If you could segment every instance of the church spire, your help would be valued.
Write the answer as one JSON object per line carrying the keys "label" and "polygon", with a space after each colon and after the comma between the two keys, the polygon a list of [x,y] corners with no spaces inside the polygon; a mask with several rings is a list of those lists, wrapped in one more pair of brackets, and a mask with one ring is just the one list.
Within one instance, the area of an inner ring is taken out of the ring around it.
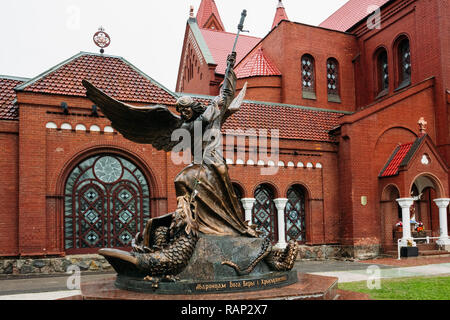
{"label": "church spire", "polygon": [[200,28],[206,29],[210,29],[220,31],[225,31],[225,29],[221,19],[216,5],[214,0],[202,0],[197,13],[197,23]]}
{"label": "church spire", "polygon": [[272,29],[276,27],[282,20],[289,20],[286,11],[282,2],[282,0],[278,0],[278,3],[274,20],[273,22]]}

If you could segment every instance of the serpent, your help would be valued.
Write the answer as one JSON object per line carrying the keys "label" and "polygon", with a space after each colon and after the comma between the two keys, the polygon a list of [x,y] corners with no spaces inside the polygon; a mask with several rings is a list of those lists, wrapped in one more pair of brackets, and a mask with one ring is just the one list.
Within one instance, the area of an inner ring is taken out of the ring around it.
{"label": "serpent", "polygon": [[271,245],[270,239],[266,237],[263,242],[261,250],[257,257],[249,264],[246,268],[242,269],[235,263],[229,260],[222,262],[223,265],[227,265],[233,268],[239,276],[247,275],[251,273],[259,262],[263,260],[265,261],[271,270],[278,271],[288,271],[293,269],[299,250],[298,243],[292,240],[288,243],[286,248],[283,250],[275,250]]}

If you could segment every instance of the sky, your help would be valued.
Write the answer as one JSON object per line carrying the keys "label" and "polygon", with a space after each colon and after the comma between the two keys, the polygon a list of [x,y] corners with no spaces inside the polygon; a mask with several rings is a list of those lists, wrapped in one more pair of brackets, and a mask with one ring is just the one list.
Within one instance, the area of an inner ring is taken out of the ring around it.
{"label": "sky", "polygon": [[[177,76],[186,24],[189,14],[189,8],[193,4],[195,15],[202,0],[14,0],[0,0],[0,74],[20,77],[33,78],[81,51],[98,53],[99,49],[93,42],[92,37],[101,25],[111,37],[111,45],[105,49],[105,54],[121,56],[158,82],[171,90],[175,90]],[[249,30],[252,36],[263,37],[270,31],[275,13],[278,0],[215,0],[226,30],[235,34],[242,10],[246,9],[248,13],[244,29]],[[316,26],[347,2],[347,0],[324,0],[316,1],[294,0],[282,0],[290,20]]]}

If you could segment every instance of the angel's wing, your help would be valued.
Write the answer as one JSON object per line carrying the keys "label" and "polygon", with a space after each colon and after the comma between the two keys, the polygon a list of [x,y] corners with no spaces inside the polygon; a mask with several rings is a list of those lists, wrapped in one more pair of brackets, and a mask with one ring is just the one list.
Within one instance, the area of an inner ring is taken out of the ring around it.
{"label": "angel's wing", "polygon": [[246,93],[248,84],[246,81],[238,96],[235,97],[226,111],[221,123],[225,123],[226,121],[231,115],[240,110],[240,108],[245,98]]}
{"label": "angel's wing", "polygon": [[244,99],[245,99],[246,92],[247,90],[248,82],[246,82],[240,92],[238,96],[234,99],[230,105],[230,107],[228,108],[232,113],[238,111],[240,108]]}
{"label": "angel's wing", "polygon": [[113,127],[122,134],[125,138],[137,143],[150,144],[159,150],[171,151],[178,141],[171,141],[171,137],[174,130],[178,129],[183,123],[181,117],[173,113],[164,106],[159,105],[142,107],[133,106],[119,101],[109,96],[84,79],[82,82],[87,91],[86,92],[87,97],[99,107],[107,118],[111,121]]}

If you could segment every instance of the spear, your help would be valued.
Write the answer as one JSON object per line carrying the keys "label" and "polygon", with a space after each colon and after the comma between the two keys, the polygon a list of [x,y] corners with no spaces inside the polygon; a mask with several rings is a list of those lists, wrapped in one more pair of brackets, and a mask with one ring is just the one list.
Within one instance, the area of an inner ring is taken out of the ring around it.
{"label": "spear", "polygon": [[[196,196],[197,196],[198,192],[197,188],[200,183],[199,176],[200,178],[201,170],[205,161],[206,153],[206,149],[205,149],[199,169],[196,178],[194,182],[193,190],[191,194],[191,203],[194,201]],[[236,54],[236,48],[239,37],[241,32],[247,32],[243,30],[244,26],[244,22],[247,15],[247,10],[244,9],[241,14],[241,19],[239,24],[238,29],[232,50],[232,54]],[[227,79],[233,67],[231,61],[228,61],[227,67],[224,78],[224,83],[222,89],[222,93],[227,89],[228,85]],[[220,123],[221,123],[226,113],[228,106],[224,105],[219,115]],[[211,129],[215,121],[211,121],[206,128],[206,132]]]}
{"label": "spear", "polygon": [[[247,10],[244,9],[241,14],[241,18],[240,22],[238,26],[238,29],[232,50],[232,54],[236,54],[236,48],[238,40],[239,37],[241,32],[247,32],[243,30],[244,26],[244,22],[247,15]],[[224,84],[222,90],[224,93],[227,88],[228,84],[227,79],[232,68],[233,67],[230,61],[228,61],[228,63],[224,78]],[[220,116],[221,119],[223,119],[227,109],[225,106],[221,111]]]}

